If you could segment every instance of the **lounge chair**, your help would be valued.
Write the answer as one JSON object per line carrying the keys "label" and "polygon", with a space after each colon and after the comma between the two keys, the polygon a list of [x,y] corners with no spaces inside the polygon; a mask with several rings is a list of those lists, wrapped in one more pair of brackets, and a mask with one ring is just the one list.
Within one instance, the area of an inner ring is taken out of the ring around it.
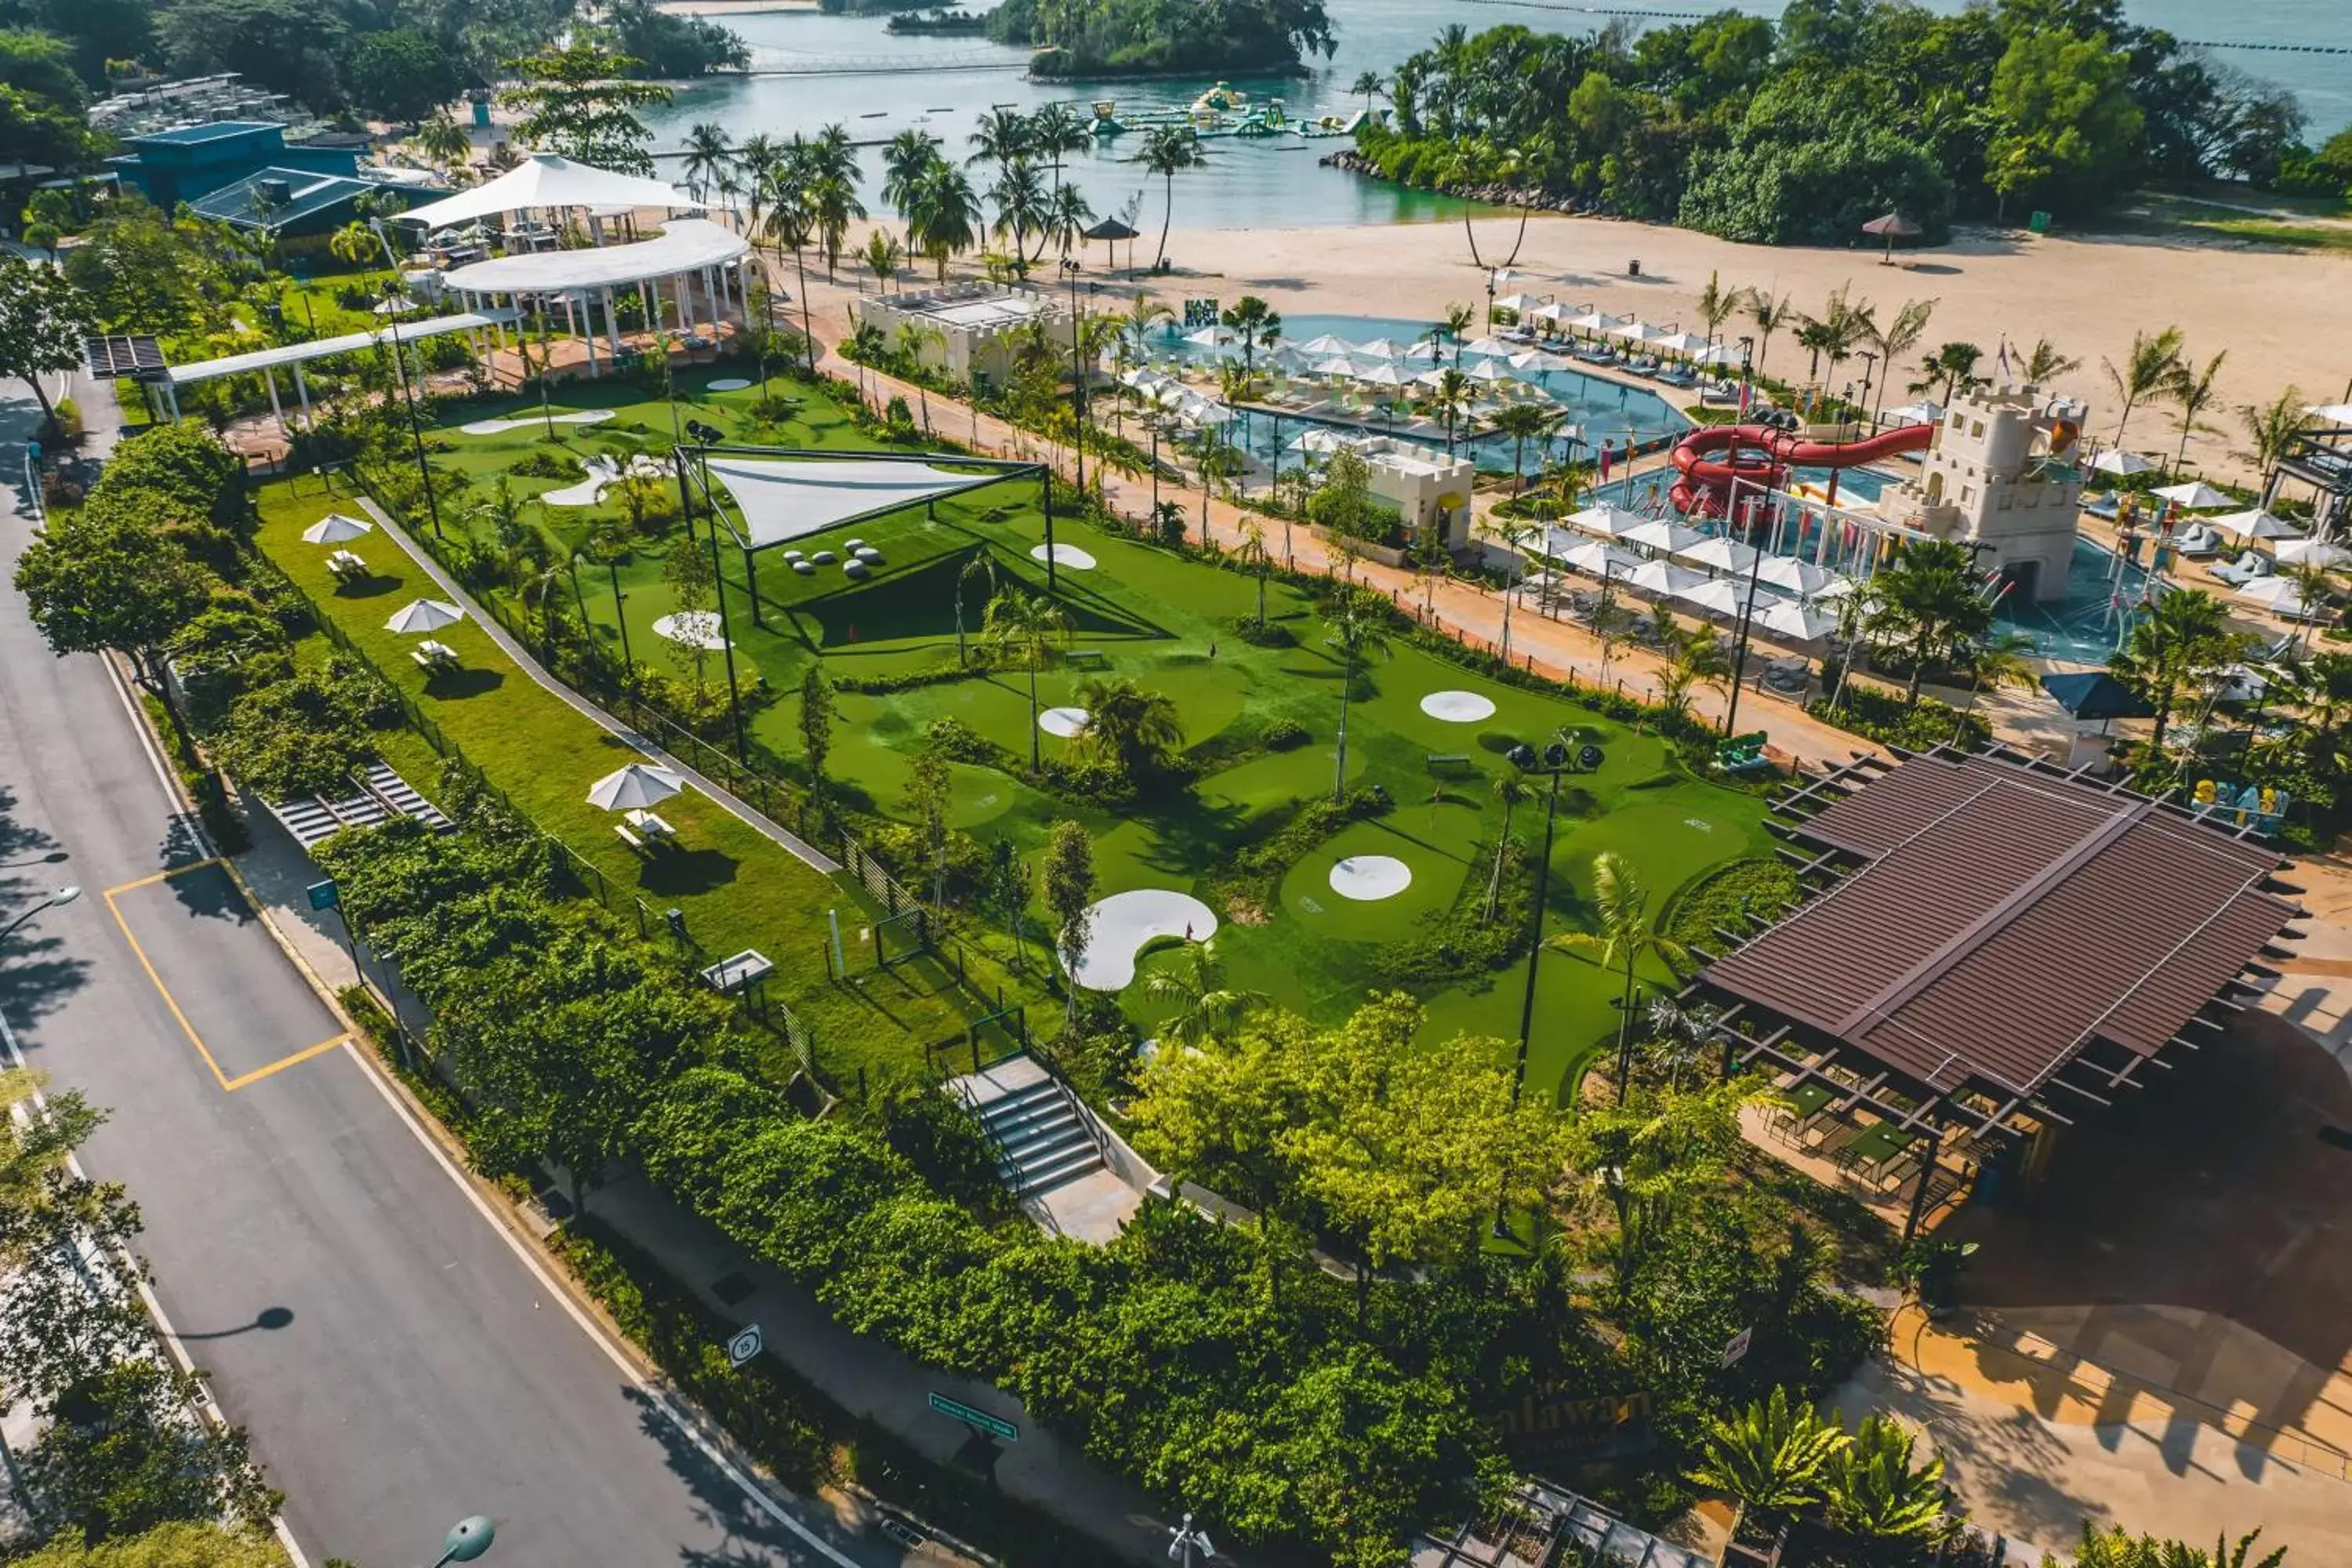
{"label": "lounge chair", "polygon": [[1682,370],[1671,370],[1659,372],[1655,378],[1659,384],[1680,388],[1688,388],[1697,384],[1697,378],[1689,372]]}
{"label": "lounge chair", "polygon": [[2233,563],[2210,569],[2215,578],[2234,587],[2242,587],[2256,579],[2273,574],[2273,568],[2268,557],[2256,551],[2249,549],[2243,552]]}
{"label": "lounge chair", "polygon": [[2119,498],[2112,493],[2104,493],[2085,498],[2083,501],[2081,510],[2088,515],[2108,521],[2116,519],[2120,509]]}
{"label": "lounge chair", "polygon": [[2173,542],[2173,552],[2182,559],[2203,559],[2218,556],[2224,548],[2223,539],[2220,532],[2201,523],[2192,523],[2179,532]]}

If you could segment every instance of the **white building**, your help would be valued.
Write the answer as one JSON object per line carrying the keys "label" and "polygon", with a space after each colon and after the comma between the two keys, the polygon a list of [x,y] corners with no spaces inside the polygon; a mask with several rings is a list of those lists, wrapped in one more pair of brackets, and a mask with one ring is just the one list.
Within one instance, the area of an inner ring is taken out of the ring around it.
{"label": "white building", "polygon": [[1002,385],[1007,377],[1019,342],[1041,321],[1065,353],[1072,342],[1067,313],[1049,292],[1035,289],[974,282],[919,292],[879,295],[859,301],[859,319],[878,328],[894,351],[901,346],[900,328],[911,324],[923,331],[918,362],[956,382]]}
{"label": "white building", "polygon": [[2052,602],[2064,597],[2078,522],[2082,479],[2076,464],[2084,408],[2028,387],[1970,390],[1958,396],[1937,423],[1935,444],[1923,455],[1921,473],[1887,490],[1878,508],[1883,515],[1945,539],[1983,544],[1979,567],[2000,574],[2010,591],[2026,601]]}
{"label": "white building", "polygon": [[1472,494],[1475,466],[1470,460],[1390,437],[1370,437],[1351,443],[1366,458],[1371,492],[1397,507],[1408,529],[1416,533],[1434,528],[1442,545],[1451,552],[1471,548]]}

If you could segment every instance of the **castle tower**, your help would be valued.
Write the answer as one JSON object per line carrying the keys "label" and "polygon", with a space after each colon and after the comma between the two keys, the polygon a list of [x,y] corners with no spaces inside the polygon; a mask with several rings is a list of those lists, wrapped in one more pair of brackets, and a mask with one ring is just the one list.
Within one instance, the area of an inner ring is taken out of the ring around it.
{"label": "castle tower", "polygon": [[2078,521],[2082,479],[2076,461],[2084,409],[2028,387],[1970,390],[1958,395],[1938,423],[1936,442],[1924,456],[1920,475],[1889,490],[1879,507],[1884,515],[1938,537],[1980,545],[1979,566],[2001,574],[2012,594],[2029,601],[2050,602],[2064,597]]}

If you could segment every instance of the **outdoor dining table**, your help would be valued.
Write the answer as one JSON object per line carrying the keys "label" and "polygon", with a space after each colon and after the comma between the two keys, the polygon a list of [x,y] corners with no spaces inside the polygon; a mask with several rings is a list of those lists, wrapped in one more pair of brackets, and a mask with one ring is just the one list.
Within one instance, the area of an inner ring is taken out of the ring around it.
{"label": "outdoor dining table", "polygon": [[667,821],[649,810],[635,809],[625,814],[625,820],[640,834],[667,841],[674,841],[677,837],[676,830]]}
{"label": "outdoor dining table", "polygon": [[1833,1096],[1830,1087],[1818,1081],[1808,1081],[1786,1091],[1784,1095],[1799,1121],[1808,1120],[1822,1110]]}
{"label": "outdoor dining table", "polygon": [[428,639],[418,644],[412,656],[417,663],[430,673],[458,668],[460,661],[455,650],[436,640]]}
{"label": "outdoor dining table", "polygon": [[1895,1157],[1916,1142],[1916,1135],[1881,1123],[1871,1126],[1845,1147],[1844,1153],[1848,1163],[1862,1168],[1876,1167]]}

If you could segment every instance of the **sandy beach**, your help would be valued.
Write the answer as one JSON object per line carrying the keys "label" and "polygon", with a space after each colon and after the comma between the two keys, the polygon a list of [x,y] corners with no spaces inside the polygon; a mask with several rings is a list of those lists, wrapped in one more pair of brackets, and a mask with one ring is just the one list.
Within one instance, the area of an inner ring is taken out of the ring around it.
{"label": "sandy beach", "polygon": [[[2352,371],[2352,258],[2114,237],[2066,237],[1972,234],[1882,267],[1876,252],[1740,246],[1678,228],[1545,215],[1532,216],[1503,293],[1521,291],[1703,332],[1695,300],[1715,271],[1726,286],[1769,287],[1802,310],[1819,310],[1831,290],[1851,280],[1854,298],[1877,302],[1883,321],[1911,298],[1938,301],[1927,334],[1887,394],[1889,407],[1906,401],[1917,361],[1943,342],[1971,341],[1985,349],[1985,374],[2004,337],[2015,349],[2044,335],[2084,363],[2056,387],[2092,405],[2090,432],[2101,445],[2112,440],[2118,409],[2099,365],[2127,353],[2134,332],[2178,325],[2197,363],[2226,349],[2220,405],[2200,416],[2220,433],[2191,436],[2189,459],[2207,472],[2250,481],[2237,406],[2268,401],[2293,384],[2314,404],[2344,398]],[[1428,319],[1450,302],[1482,304],[1487,273],[1472,263],[1461,223],[1358,227],[1175,231],[1168,244],[1174,274],[1142,280],[1160,297],[1262,295],[1280,311]],[[2169,405],[2135,407],[2125,444],[2168,458],[2180,436]],[[1511,253],[1516,216],[1478,220],[1479,254],[1494,265]],[[1807,367],[1791,332],[1780,332],[1765,351],[1765,367],[1785,376]],[[1156,237],[1148,203],[1136,254],[1148,265]],[[1743,315],[1724,329],[1731,338],[1754,330]],[[1858,359],[1841,368],[1840,381],[1862,375]],[[1090,246],[1086,264],[1099,268],[1103,247]],[[1129,276],[1093,272],[1125,288]]]}

